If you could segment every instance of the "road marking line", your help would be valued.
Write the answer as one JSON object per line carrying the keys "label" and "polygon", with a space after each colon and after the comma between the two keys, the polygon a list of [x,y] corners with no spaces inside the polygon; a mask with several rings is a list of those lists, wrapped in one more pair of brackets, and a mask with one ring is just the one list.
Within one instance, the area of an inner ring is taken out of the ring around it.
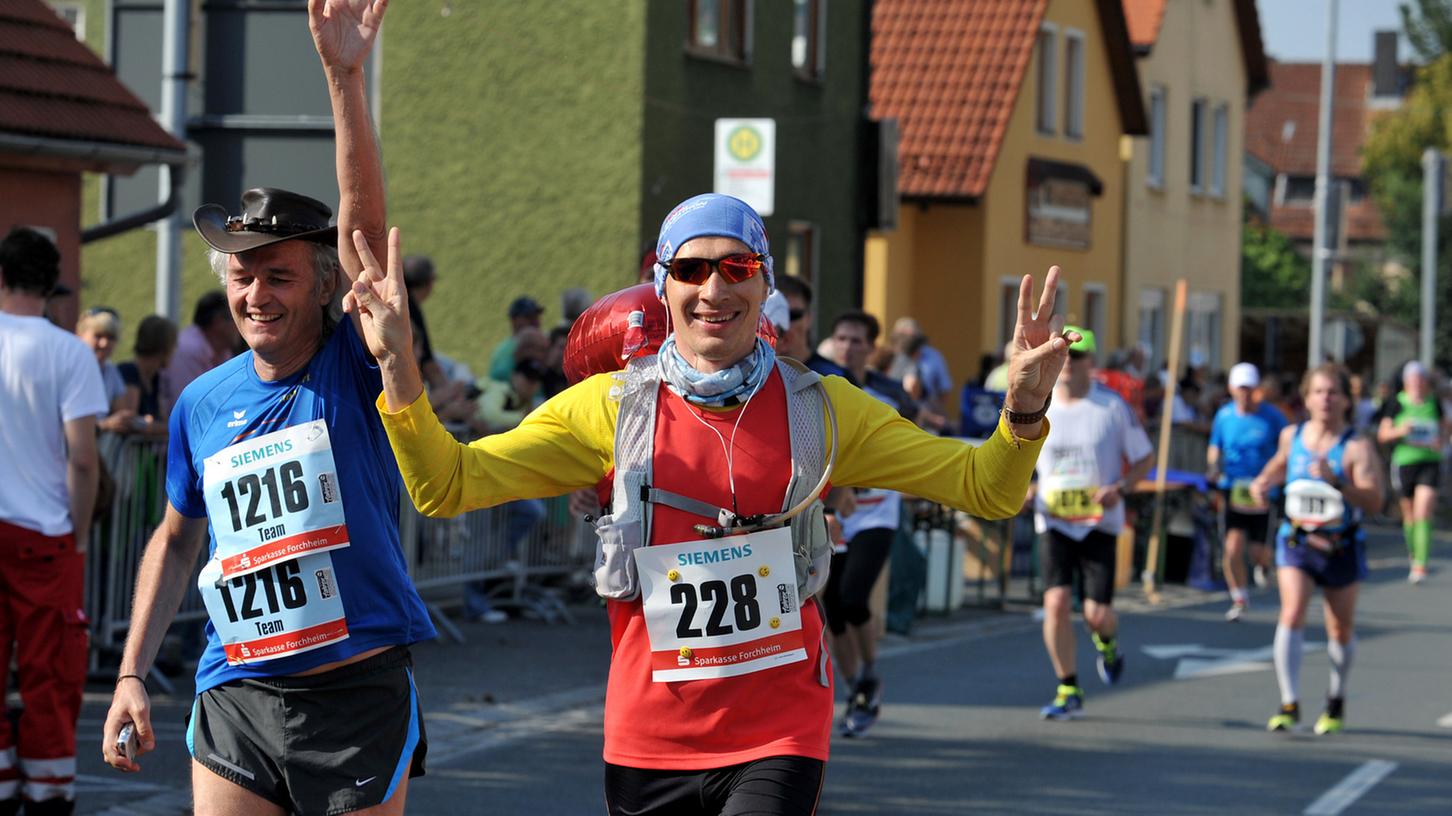
{"label": "road marking line", "polygon": [[1397,763],[1384,760],[1369,760],[1348,775],[1314,802],[1303,812],[1303,816],[1337,816],[1398,767]]}
{"label": "road marking line", "polygon": [[1442,716],[1437,722],[1438,726],[1446,728],[1452,728],[1452,713]]}

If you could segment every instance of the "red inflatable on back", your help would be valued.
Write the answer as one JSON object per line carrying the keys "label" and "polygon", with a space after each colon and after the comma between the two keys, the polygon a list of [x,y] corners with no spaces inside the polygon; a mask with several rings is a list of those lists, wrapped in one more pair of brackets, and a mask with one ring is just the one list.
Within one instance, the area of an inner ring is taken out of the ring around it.
{"label": "red inflatable on back", "polygon": [[[575,320],[568,337],[564,358],[564,371],[571,385],[596,374],[621,370],[632,357],[655,354],[667,335],[667,311],[655,293],[653,283],[643,283],[603,296]],[[774,326],[763,318],[758,325],[758,334],[775,347],[777,336]]]}

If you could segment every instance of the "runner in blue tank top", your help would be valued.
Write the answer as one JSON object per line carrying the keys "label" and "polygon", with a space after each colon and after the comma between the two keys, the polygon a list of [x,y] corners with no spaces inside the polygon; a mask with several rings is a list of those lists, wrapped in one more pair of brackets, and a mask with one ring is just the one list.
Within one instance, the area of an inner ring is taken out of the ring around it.
{"label": "runner in blue tank top", "polygon": [[1345,686],[1355,651],[1353,624],[1359,583],[1367,575],[1361,515],[1378,510],[1382,503],[1381,467],[1374,447],[1366,438],[1356,437],[1348,417],[1350,398],[1349,376],[1339,367],[1328,363],[1307,373],[1301,389],[1310,420],[1283,430],[1276,455],[1249,487],[1256,499],[1264,502],[1271,487],[1285,484],[1286,518],[1277,534],[1277,560],[1281,607],[1274,643],[1274,659],[1282,706],[1266,726],[1273,731],[1295,730],[1299,722],[1298,687],[1305,615],[1314,585],[1322,587],[1332,675],[1326,709],[1314,725],[1316,734],[1338,733],[1343,726]]}
{"label": "runner in blue tank top", "polygon": [[[407,645],[435,636],[428,614],[410,581],[398,533],[401,478],[374,404],[382,389],[382,373],[361,340],[355,318],[340,318],[342,293],[362,270],[353,230],[384,248],[385,201],[372,128],[365,115],[341,118],[337,145],[361,160],[339,164],[340,207],[336,229],[326,204],[276,187],[244,192],[240,216],[209,203],[192,215],[248,351],[198,378],[181,393],[170,422],[166,514],[142,557],[127,641],[102,743],[107,762],[121,770],[138,772],[137,758],[156,747],[144,678],[189,583],[195,580],[210,617],[186,734],[196,811],[276,816],[284,814],[403,813],[409,777],[421,775],[427,745]],[[383,3],[333,2],[308,9],[335,110],[367,111],[361,64],[381,20]],[[133,750],[118,750],[117,735],[129,723],[138,737]],[[208,559],[195,579],[196,565],[203,552]]]}

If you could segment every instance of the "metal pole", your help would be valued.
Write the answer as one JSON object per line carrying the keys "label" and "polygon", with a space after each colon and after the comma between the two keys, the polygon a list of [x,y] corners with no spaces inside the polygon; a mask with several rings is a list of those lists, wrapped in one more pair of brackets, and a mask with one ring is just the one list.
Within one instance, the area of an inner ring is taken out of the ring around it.
{"label": "metal pole", "polygon": [[1333,250],[1327,244],[1330,214],[1328,204],[1331,180],[1330,173],[1332,117],[1335,66],[1335,48],[1338,8],[1338,0],[1327,0],[1327,30],[1326,49],[1322,67],[1317,155],[1317,170],[1315,194],[1315,214],[1308,368],[1314,367],[1324,360],[1322,330],[1325,317],[1325,295],[1327,268]]}
{"label": "metal pole", "polygon": [[[162,93],[159,123],[169,133],[185,143],[186,137],[187,60],[190,0],[165,0],[163,26]],[[174,213],[157,222],[156,279],[155,310],[174,320],[179,320],[181,309],[180,222]],[[160,169],[159,200],[167,200],[172,191],[172,173],[180,171],[168,165]]]}
{"label": "metal pole", "polygon": [[1433,344],[1436,298],[1438,229],[1442,195],[1443,170],[1445,158],[1436,148],[1427,148],[1422,156],[1424,191],[1421,280],[1420,361],[1430,370],[1433,364]]}

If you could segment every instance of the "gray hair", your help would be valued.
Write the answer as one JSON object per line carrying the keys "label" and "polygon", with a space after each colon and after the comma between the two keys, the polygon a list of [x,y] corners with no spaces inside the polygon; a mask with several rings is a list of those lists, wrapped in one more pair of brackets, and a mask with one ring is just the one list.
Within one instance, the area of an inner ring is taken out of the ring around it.
{"label": "gray hair", "polygon": [[[333,295],[325,311],[329,326],[342,318],[342,299],[347,290],[336,246],[315,242],[308,242],[312,252],[312,264],[317,277],[316,284],[320,291],[330,279],[335,282]],[[213,248],[208,250],[208,262],[213,272],[225,288],[227,281],[227,254]]]}

